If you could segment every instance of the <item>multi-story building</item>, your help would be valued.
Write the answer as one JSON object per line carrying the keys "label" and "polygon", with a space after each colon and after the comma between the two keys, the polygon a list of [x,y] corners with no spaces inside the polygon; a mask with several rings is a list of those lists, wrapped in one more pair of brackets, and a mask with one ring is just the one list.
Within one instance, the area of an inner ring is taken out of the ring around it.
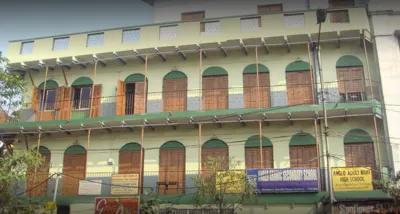
{"label": "multi-story building", "polygon": [[[326,144],[323,127],[322,94],[319,82],[320,71],[324,77],[329,127],[329,147],[332,167],[371,167],[375,179],[385,177],[391,168],[390,157],[384,138],[378,72],[371,43],[371,34],[365,5],[347,1],[303,1],[294,5],[290,0],[268,4],[263,1],[233,1],[227,4],[221,1],[205,1],[200,4],[180,1],[154,1],[154,24],[9,42],[8,56],[9,62],[8,69],[22,74],[28,83],[21,117],[17,123],[1,124],[0,128],[5,132],[16,136],[16,149],[36,148],[46,159],[45,166],[36,173],[36,178],[47,178],[49,174],[60,173],[56,202],[59,210],[93,213],[95,196],[112,196],[111,177],[117,174],[138,174],[139,192],[145,197],[157,196],[165,204],[173,204],[175,208],[190,208],[193,204],[192,194],[195,190],[191,177],[204,173],[207,157],[233,157],[244,162],[239,169],[271,169],[318,168],[318,188],[304,194],[292,189],[289,194],[259,194],[256,202],[244,205],[244,211],[252,213],[316,213],[322,210],[325,202],[328,198],[326,176]],[[335,200],[387,199],[386,195],[376,190],[335,192]],[[316,46],[318,31],[315,8],[328,7],[328,17],[321,30],[321,66],[319,67]],[[30,196],[54,196],[55,178],[25,193]],[[92,187],[90,191],[79,187],[80,180],[102,181],[101,188]],[[26,183],[20,185],[27,190],[36,185],[30,173]]]}

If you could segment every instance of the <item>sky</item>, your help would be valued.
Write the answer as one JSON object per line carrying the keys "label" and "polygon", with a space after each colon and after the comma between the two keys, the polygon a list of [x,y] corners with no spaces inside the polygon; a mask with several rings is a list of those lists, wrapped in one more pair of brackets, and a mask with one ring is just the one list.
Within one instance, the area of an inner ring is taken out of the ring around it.
{"label": "sky", "polygon": [[38,0],[34,1],[30,0],[0,0],[0,51],[6,56],[8,41],[13,40],[25,39],[63,34],[111,28],[127,26],[132,26],[152,23],[153,15],[151,6],[139,0]]}

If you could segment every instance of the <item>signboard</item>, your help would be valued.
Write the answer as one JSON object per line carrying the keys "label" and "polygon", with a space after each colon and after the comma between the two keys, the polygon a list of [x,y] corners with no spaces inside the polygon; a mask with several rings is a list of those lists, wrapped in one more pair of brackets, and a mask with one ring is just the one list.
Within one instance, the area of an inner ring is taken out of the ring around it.
{"label": "signboard", "polygon": [[344,191],[356,191],[373,190],[371,167],[349,167],[345,168],[335,167],[332,168],[332,172],[333,190],[337,192]]}
{"label": "signboard", "polygon": [[222,188],[224,193],[242,193],[245,191],[246,177],[245,171],[220,171],[222,172],[217,172],[216,177],[216,190],[219,191],[221,187]]}
{"label": "signboard", "polygon": [[139,197],[99,197],[95,199],[95,214],[138,214],[139,212]]}
{"label": "signboard", "polygon": [[287,168],[285,169],[251,169],[247,170],[247,176],[249,180],[253,182],[255,186],[255,190],[260,193],[279,193],[302,192],[318,192],[319,187],[318,176],[318,168]]}
{"label": "signboard", "polygon": [[139,175],[137,174],[113,174],[111,178],[111,185],[112,183],[111,190],[111,194],[114,195],[134,195],[138,194],[139,180]]}
{"label": "signboard", "polygon": [[101,186],[102,188],[101,182],[103,181],[99,180],[93,180],[92,182],[84,180],[80,180],[79,183],[79,189],[78,194],[81,195],[101,195]]}
{"label": "signboard", "polygon": [[334,206],[333,209],[333,214],[379,214],[395,214],[399,209],[393,207],[393,203],[385,202],[358,202],[360,203],[354,202],[348,203],[340,203]]}

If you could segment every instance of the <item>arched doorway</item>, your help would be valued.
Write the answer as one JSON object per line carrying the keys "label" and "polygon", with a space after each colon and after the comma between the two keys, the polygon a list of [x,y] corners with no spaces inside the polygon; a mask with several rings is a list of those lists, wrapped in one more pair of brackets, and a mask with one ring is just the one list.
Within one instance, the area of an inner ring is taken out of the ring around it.
{"label": "arched doorway", "polygon": [[245,108],[258,108],[258,102],[260,102],[260,107],[263,108],[270,107],[270,83],[269,70],[266,66],[262,64],[258,64],[259,92],[257,92],[258,87],[257,80],[257,69],[256,64],[252,64],[245,67],[243,71],[243,80],[244,102]]}
{"label": "arched doorway", "polygon": [[318,163],[319,159],[318,157],[316,143],[315,138],[311,135],[307,133],[297,133],[296,135],[292,136],[289,143],[290,155],[290,168],[299,168],[318,167]]}
{"label": "arched doorway", "polygon": [[286,73],[286,77],[287,95],[288,105],[296,105],[309,104],[313,104],[313,96],[312,85],[313,83],[311,78],[310,67],[309,63],[302,61],[296,61],[289,64],[285,69]]}
{"label": "arched doorway", "polygon": [[[42,196],[46,195],[47,191],[47,186],[48,182],[47,181],[40,185],[39,184],[44,181],[49,177],[50,162],[51,158],[51,153],[49,149],[43,146],[39,146],[39,153],[44,159],[44,160],[41,166],[36,169],[36,174],[34,168],[30,169],[29,170],[28,168],[26,182],[27,180],[26,186],[26,190],[31,189],[33,190],[27,191],[25,195],[30,196]],[[33,149],[36,150],[37,148]],[[31,188],[35,187],[34,189]]]}
{"label": "arched doorway", "polygon": [[[140,160],[141,154],[140,149],[141,151],[141,145],[137,143],[132,142],[127,144],[126,144],[120,149],[119,154],[119,174],[139,174],[139,178],[140,176],[140,165],[141,161]],[[144,160],[144,150],[143,153],[143,157],[142,157]]]}
{"label": "arched doorway", "polygon": [[177,71],[173,71],[165,75],[163,81],[163,112],[182,112],[187,110],[186,106],[187,100],[187,76],[183,72]]}
{"label": "arched doorway", "polygon": [[273,159],[273,147],[272,143],[269,139],[264,136],[262,136],[262,151],[263,157],[262,164],[261,166],[260,159],[260,140],[259,135],[255,135],[248,138],[245,143],[245,161],[246,169],[272,168],[274,168]]}
{"label": "arched doorway", "polygon": [[[365,131],[361,129],[353,129],[346,134],[344,138],[345,156],[346,163],[346,167],[371,167],[372,171],[374,171],[376,165],[373,140],[370,135]],[[372,173],[373,175],[376,173]]]}
{"label": "arched doorway", "polygon": [[202,86],[202,110],[207,110],[228,109],[228,74],[226,70],[217,66],[213,66],[215,67],[210,67],[206,69],[203,73]]}
{"label": "arched doorway", "polygon": [[116,115],[119,116],[126,115],[141,114],[146,113],[147,103],[147,92],[148,84],[146,84],[146,89],[144,88],[145,78],[143,74],[136,73],[129,76],[123,81],[118,80],[117,89],[117,98]]}
{"label": "arched doorway", "polygon": [[224,141],[217,139],[213,139],[206,141],[202,146],[202,154],[201,158],[202,166],[202,175],[206,177],[208,177],[210,172],[208,168],[207,167],[207,163],[209,160],[209,158],[221,158],[222,161],[224,161],[221,165],[221,170],[223,169],[227,170],[229,167],[229,162],[228,164],[229,156],[229,150],[228,146]]}
{"label": "arched doorway", "polygon": [[185,162],[186,164],[185,148],[183,144],[177,141],[170,141],[165,143],[160,147],[159,166],[159,175],[158,190],[158,194],[185,194]]}
{"label": "arched doorway", "polygon": [[87,152],[85,148],[79,145],[75,145],[67,148],[64,153],[63,170],[62,193],[62,195],[69,196],[73,196],[78,195],[79,186],[79,182],[81,179],[85,179],[86,175],[86,164]]}
{"label": "arched doorway", "polygon": [[360,59],[356,57],[350,55],[346,55],[339,58],[336,64],[337,77],[338,81],[338,87],[340,98],[345,102],[357,101],[361,101],[365,99],[365,87],[364,78],[363,65]]}

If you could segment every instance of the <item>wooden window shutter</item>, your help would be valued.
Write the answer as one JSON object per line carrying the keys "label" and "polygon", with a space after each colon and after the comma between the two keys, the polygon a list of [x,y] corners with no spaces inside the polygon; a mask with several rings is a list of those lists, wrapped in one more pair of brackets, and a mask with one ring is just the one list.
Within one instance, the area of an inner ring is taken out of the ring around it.
{"label": "wooden window shutter", "polygon": [[[184,194],[185,180],[185,149],[160,149],[160,160],[159,177],[158,194]],[[165,183],[169,183],[168,188],[166,187]]]}
{"label": "wooden window shutter", "polygon": [[270,106],[270,86],[269,73],[259,73],[259,83],[260,81],[259,87],[260,85],[259,92],[259,97],[257,97],[257,74],[244,74],[243,77],[244,96],[245,104],[245,108],[258,108],[258,99],[261,103],[261,107],[265,108]]}
{"label": "wooden window shutter", "polygon": [[195,20],[204,19],[205,17],[205,12],[203,11],[196,11],[198,12],[194,12],[182,13],[181,16],[181,21],[186,21]]}
{"label": "wooden window shutter", "polygon": [[354,6],[354,0],[329,0],[329,7],[343,7]]}
{"label": "wooden window shutter", "polygon": [[58,118],[61,120],[68,120],[71,118],[72,100],[72,88],[70,87],[65,87],[64,89],[64,93],[62,105],[61,110],[60,110]]}
{"label": "wooden window shutter", "polygon": [[117,87],[117,97],[116,110],[116,114],[117,116],[121,116],[125,115],[126,101],[126,85],[124,81],[118,80]]}
{"label": "wooden window shutter", "polygon": [[259,5],[258,8],[258,13],[263,13],[278,12],[282,12],[283,10],[283,5],[281,4],[276,4],[272,5]]}
{"label": "wooden window shutter", "polygon": [[55,110],[58,110],[62,108],[62,104],[64,99],[64,93],[65,87],[61,86],[63,87],[60,87],[56,88],[56,97]]}
{"label": "wooden window shutter", "polygon": [[206,23],[205,22],[201,22],[200,25],[200,32],[205,32],[205,25]]}
{"label": "wooden window shutter", "polygon": [[314,145],[310,145],[306,146],[290,146],[290,167],[293,168],[318,167],[317,166],[319,160],[317,157],[316,146]]}
{"label": "wooden window shutter", "polygon": [[102,85],[100,84],[96,84],[98,85],[94,85],[93,100],[92,107],[92,109],[91,114],[92,112],[91,118],[99,117],[100,115],[101,96],[102,94]]}
{"label": "wooden window shutter", "polygon": [[[47,191],[48,181],[44,182],[48,177],[49,176],[50,160],[51,155],[49,154],[41,154],[41,155],[44,159],[44,161],[41,166],[42,167],[38,167],[36,173],[34,168],[30,169],[27,170],[27,175],[26,182],[27,180],[26,186],[26,190],[31,189],[31,191],[26,192],[25,195],[30,196],[42,196],[46,195]],[[39,184],[42,183],[43,182],[43,184]]]}
{"label": "wooden window shutter", "polygon": [[144,86],[144,82],[135,82],[135,90],[134,110],[134,114],[141,114],[146,113],[147,103],[147,87],[145,91]]}
{"label": "wooden window shutter", "polygon": [[40,111],[39,110],[40,94],[40,89],[35,87],[32,91],[32,109],[36,112]]}
{"label": "wooden window shutter", "polygon": [[179,79],[165,79],[163,82],[163,112],[181,112],[186,111],[187,93],[187,78],[183,78]]}

